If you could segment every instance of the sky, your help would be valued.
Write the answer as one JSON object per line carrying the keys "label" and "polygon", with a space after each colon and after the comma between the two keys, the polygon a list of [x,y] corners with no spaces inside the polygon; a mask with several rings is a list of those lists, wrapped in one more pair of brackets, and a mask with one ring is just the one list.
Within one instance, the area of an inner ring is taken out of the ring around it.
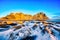
{"label": "sky", "polygon": [[60,0],[0,0],[0,17],[1,17],[5,16],[11,13],[12,12],[23,12],[24,13],[33,15],[40,12],[44,12],[48,17],[52,18],[54,16],[59,16],[60,14]]}

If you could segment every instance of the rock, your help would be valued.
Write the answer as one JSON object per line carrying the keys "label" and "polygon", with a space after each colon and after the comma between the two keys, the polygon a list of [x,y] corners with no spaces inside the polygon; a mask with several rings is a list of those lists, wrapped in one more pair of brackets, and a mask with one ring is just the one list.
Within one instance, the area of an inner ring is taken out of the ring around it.
{"label": "rock", "polygon": [[39,20],[44,21],[50,19],[42,12],[35,14],[33,17],[34,20]]}
{"label": "rock", "polygon": [[22,24],[23,24],[24,21],[33,20],[39,20],[44,21],[50,19],[42,12],[38,13],[32,16],[33,15],[27,14],[26,14],[18,12],[19,13],[12,13],[4,17],[0,18],[0,20],[2,20],[7,22],[7,24],[10,24],[14,22],[14,21],[19,23]]}

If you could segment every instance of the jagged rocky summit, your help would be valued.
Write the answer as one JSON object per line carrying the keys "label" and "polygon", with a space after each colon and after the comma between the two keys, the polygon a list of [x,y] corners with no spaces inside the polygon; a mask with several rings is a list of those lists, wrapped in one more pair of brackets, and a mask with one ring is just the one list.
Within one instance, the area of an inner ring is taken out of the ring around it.
{"label": "jagged rocky summit", "polygon": [[[20,12],[16,13],[11,13],[8,15],[4,17],[0,18],[0,20],[8,20],[6,22],[8,23],[6,24],[11,24],[13,20],[14,21],[18,21],[17,22],[22,24],[25,20],[39,20],[44,21],[49,19],[46,15],[45,13],[41,12],[34,15],[33,16],[29,14],[25,14]],[[19,21],[20,19],[21,21]],[[22,21],[22,20],[23,20],[24,21]]]}

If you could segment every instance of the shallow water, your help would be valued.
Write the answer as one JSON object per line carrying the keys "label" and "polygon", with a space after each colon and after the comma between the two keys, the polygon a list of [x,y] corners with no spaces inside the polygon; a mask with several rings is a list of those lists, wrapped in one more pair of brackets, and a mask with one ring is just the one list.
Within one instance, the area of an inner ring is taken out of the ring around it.
{"label": "shallow water", "polygon": [[53,27],[49,28],[53,33],[54,34],[50,34],[45,30],[44,29],[44,25],[41,23],[36,26],[34,26],[34,23],[29,23],[26,25],[27,24],[23,24],[26,26],[19,29],[15,30],[15,28],[10,29],[12,28],[0,28],[0,40],[60,40],[60,31],[59,31],[53,28],[57,28],[58,27],[56,25],[52,25],[55,26],[57,27]]}

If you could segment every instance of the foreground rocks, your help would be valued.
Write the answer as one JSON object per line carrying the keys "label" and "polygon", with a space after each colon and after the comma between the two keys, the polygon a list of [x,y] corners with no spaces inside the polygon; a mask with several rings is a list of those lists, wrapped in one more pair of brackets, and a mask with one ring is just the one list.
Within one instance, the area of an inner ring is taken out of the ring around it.
{"label": "foreground rocks", "polygon": [[[60,30],[60,27],[58,27],[56,24],[50,24],[46,26],[42,22],[39,21],[29,21],[29,22],[24,22],[23,26],[22,24],[17,24],[17,25],[12,26],[11,24],[12,28],[9,29],[5,31],[0,32],[0,37],[2,37],[2,40],[6,39],[6,40],[59,40],[60,39],[60,31],[57,31]],[[38,24],[37,22],[39,22]],[[3,35],[4,35],[4,36]],[[0,39],[1,39],[1,38]]]}

